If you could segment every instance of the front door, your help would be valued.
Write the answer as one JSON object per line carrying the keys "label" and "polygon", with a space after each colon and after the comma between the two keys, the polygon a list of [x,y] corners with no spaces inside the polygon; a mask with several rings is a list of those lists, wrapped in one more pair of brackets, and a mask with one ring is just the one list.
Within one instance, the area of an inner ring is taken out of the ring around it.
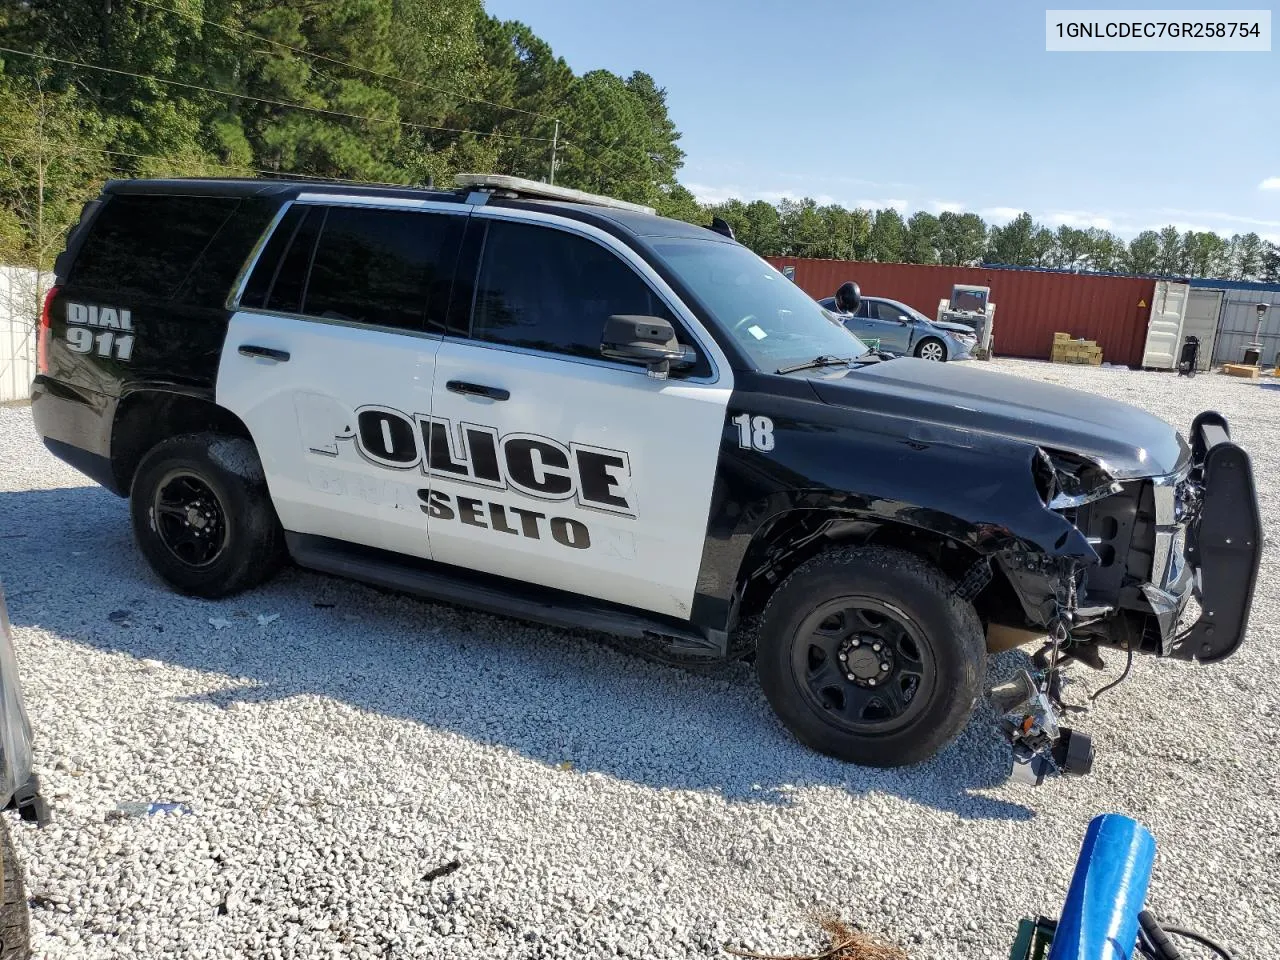
{"label": "front door", "polygon": [[[474,282],[473,310],[463,335],[446,338],[437,356],[429,426],[431,487],[428,514],[433,556],[438,561],[682,618],[689,618],[707,524],[713,483],[732,380],[726,361],[675,296],[640,257],[599,229],[537,212],[480,208],[472,216],[472,228],[487,231]],[[698,351],[700,364],[685,374],[654,380],[644,367],[607,361],[599,353],[605,319],[614,314],[661,316],[676,325],[681,341]],[[468,292],[460,270],[458,286]]]}
{"label": "front door", "polygon": [[419,422],[430,414],[434,364],[467,211],[458,205],[421,202],[379,205],[345,197],[295,203],[279,223],[246,284],[228,330],[219,369],[216,400],[245,422],[258,449],[275,508],[286,531],[330,537],[427,558],[431,557],[419,490],[426,494],[426,441]]}

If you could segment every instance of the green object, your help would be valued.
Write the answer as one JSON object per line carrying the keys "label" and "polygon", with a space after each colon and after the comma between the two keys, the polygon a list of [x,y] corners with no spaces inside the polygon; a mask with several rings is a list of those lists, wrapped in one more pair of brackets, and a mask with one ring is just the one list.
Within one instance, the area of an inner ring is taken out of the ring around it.
{"label": "green object", "polygon": [[1056,921],[1038,916],[1035,920],[1025,919],[1021,921],[1016,939],[1010,953],[1009,960],[1043,960],[1047,957],[1056,927]]}
{"label": "green object", "polygon": [[880,338],[871,338],[859,337],[871,350],[876,351],[880,349]]}

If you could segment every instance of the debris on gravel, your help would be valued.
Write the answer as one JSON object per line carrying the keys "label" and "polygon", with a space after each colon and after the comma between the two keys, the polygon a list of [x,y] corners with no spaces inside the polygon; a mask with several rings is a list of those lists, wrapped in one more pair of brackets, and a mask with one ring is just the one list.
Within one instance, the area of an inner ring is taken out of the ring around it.
{"label": "debris on gravel", "polygon": [[[293,569],[253,592],[216,603],[173,594],[148,570],[132,543],[127,505],[44,452],[25,408],[0,408],[0,560],[35,739],[37,763],[56,821],[43,831],[12,821],[29,882],[35,955],[62,958],[442,958],[723,957],[725,944],[760,953],[819,953],[830,947],[809,919],[817,911],[852,918],[876,942],[901,945],[913,959],[1006,957],[1021,917],[1058,912],[1088,820],[1102,811],[1129,813],[1152,829],[1159,847],[1149,903],[1161,917],[1211,934],[1240,956],[1268,956],[1280,938],[1280,784],[1273,767],[1280,696],[1272,679],[1279,656],[1280,396],[1255,382],[997,360],[993,369],[1094,391],[1147,408],[1184,429],[1201,409],[1219,409],[1252,457],[1267,530],[1263,563],[1246,647],[1219,666],[1136,660],[1130,678],[1077,720],[1099,748],[1093,775],[1029,788],[1007,782],[1007,752],[982,710],[955,744],[927,764],[891,771],[852,767],[804,750],[774,720],[747,663],[696,672],[650,662],[592,638],[391,594]],[[1100,674],[1075,665],[1067,695],[1078,703],[1120,673],[1124,658],[1112,653]],[[181,803],[190,814],[107,817],[120,803]],[[1026,659],[1018,650],[991,659],[988,682],[1012,675]]]}

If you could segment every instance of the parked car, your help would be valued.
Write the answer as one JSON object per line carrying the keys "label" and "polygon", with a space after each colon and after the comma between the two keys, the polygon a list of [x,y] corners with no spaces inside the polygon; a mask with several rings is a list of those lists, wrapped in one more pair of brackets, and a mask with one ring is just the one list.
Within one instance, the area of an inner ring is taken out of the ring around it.
{"label": "parked car", "polygon": [[[847,761],[888,766],[924,760],[961,731],[981,691],[985,638],[993,629],[1059,637],[1062,656],[1088,656],[1100,645],[1206,662],[1229,656],[1243,640],[1262,541],[1248,460],[1214,413],[1196,419],[1189,445],[1162,419],[1101,397],[960,365],[881,357],[761,258],[723,234],[616,201],[504,177],[465,177],[456,191],[269,180],[110,181],[70,235],[41,319],[32,416],[49,450],[130,501],[133,533],[152,569],[181,592],[217,598],[264,582],[285,562],[508,615],[622,635],[682,658],[718,659],[752,654],[770,704],[801,741]],[[1180,632],[1176,621],[1197,586],[1206,618]]]}
{"label": "parked car", "polygon": [[[24,703],[3,587],[0,583],[0,808],[18,810],[22,819],[45,823],[49,820],[48,807],[41,795],[38,779],[32,772],[32,732]],[[18,860],[7,817],[0,816],[0,960],[22,960],[30,955],[29,912],[21,864]]]}
{"label": "parked car", "polygon": [[970,360],[977,341],[972,330],[960,324],[937,323],[908,305],[888,298],[863,296],[857,313],[851,315],[838,311],[834,296],[818,301],[824,308],[836,314],[847,327],[862,339],[877,341],[881,351],[902,355],[909,355],[932,361]]}

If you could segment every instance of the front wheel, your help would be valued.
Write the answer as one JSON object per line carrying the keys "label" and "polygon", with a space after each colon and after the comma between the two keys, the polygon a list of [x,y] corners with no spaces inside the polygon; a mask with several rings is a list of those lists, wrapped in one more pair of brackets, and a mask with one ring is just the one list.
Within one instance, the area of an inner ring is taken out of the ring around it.
{"label": "front wheel", "polygon": [[922,359],[935,362],[944,362],[947,358],[947,351],[944,343],[936,338],[926,338],[917,345],[915,355]]}
{"label": "front wheel", "polygon": [[981,625],[971,605],[953,595],[953,584],[937,569],[914,555],[886,547],[836,549],[805,562],[781,584],[766,607],[758,641],[757,669],[762,688],[778,716],[797,738],[815,750],[847,761],[877,767],[901,766],[929,759],[963,730],[980,695],[986,650]]}

